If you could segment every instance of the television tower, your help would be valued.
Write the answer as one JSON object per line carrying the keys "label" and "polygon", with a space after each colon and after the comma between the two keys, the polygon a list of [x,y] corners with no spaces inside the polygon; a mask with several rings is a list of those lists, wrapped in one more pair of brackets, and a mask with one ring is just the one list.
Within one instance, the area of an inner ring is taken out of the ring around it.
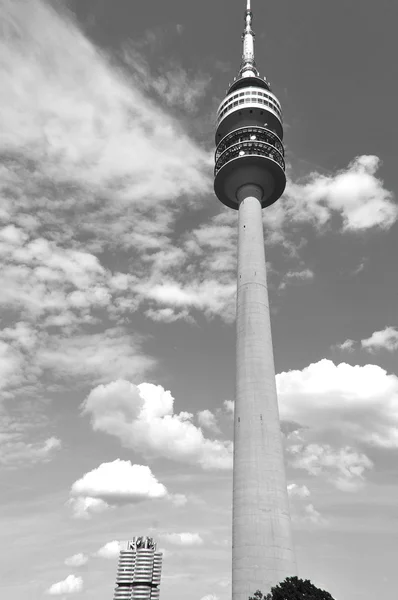
{"label": "television tower", "polygon": [[295,555],[293,546],[276,388],[267,285],[262,218],[262,209],[278,201],[286,186],[281,105],[271,90],[268,80],[259,76],[254,57],[254,38],[250,0],[247,0],[243,38],[243,56],[239,75],[230,86],[217,112],[217,117],[214,189],[218,199],[228,207],[238,210],[238,235],[236,389],[234,428],[232,585],[232,600],[246,600],[258,589],[267,594],[273,585],[296,573]]}

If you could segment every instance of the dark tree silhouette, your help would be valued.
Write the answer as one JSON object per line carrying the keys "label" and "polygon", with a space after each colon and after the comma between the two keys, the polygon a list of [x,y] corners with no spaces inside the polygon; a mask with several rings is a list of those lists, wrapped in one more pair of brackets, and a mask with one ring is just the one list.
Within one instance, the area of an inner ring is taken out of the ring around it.
{"label": "dark tree silhouette", "polygon": [[249,600],[272,600],[272,598],[271,594],[264,596],[261,591],[257,590],[254,594],[254,596],[249,597]]}
{"label": "dark tree silhouette", "polygon": [[281,583],[271,589],[271,593],[265,596],[258,590],[247,600],[334,600],[330,593],[317,587],[310,582],[310,580],[303,580],[296,577],[288,577]]}

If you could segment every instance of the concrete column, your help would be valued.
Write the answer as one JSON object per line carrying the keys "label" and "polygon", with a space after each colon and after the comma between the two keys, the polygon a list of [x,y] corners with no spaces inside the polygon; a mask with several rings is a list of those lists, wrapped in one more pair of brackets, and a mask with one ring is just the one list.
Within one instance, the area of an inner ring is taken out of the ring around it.
{"label": "concrete column", "polygon": [[267,594],[271,587],[285,578],[296,574],[296,565],[291,532],[291,527],[277,398],[266,274],[261,201],[262,190],[255,185],[245,185],[238,191],[239,215],[237,310],[237,346],[236,393],[234,427],[233,507],[232,594],[232,600],[246,600],[258,589]]}

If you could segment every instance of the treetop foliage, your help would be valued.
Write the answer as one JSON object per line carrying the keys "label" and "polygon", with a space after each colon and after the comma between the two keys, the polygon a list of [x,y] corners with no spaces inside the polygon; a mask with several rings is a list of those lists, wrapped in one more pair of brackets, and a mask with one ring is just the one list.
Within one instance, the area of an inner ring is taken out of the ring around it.
{"label": "treetop foliage", "polygon": [[330,593],[313,585],[310,580],[302,580],[295,576],[286,578],[283,582],[272,588],[270,593],[264,596],[261,591],[257,590],[248,600],[334,600]]}

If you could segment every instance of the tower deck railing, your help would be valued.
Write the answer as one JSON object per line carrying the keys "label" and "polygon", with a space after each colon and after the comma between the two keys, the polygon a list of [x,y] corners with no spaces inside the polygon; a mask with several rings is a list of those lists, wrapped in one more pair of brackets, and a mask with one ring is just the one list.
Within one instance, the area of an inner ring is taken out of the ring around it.
{"label": "tower deck railing", "polygon": [[215,155],[215,160],[217,161],[221,154],[228,148],[236,143],[247,141],[259,141],[264,142],[273,146],[279,151],[282,156],[284,156],[284,150],[283,145],[279,137],[273,132],[266,128],[250,126],[252,127],[243,127],[236,129],[228,134],[218,143]]}
{"label": "tower deck railing", "polygon": [[256,141],[248,141],[246,142],[241,142],[228,147],[219,157],[215,166],[215,175],[217,175],[221,168],[231,160],[243,157],[246,155],[256,155],[260,157],[264,157],[272,160],[278,164],[285,171],[285,163],[283,158],[279,151],[272,145],[267,143]]}

